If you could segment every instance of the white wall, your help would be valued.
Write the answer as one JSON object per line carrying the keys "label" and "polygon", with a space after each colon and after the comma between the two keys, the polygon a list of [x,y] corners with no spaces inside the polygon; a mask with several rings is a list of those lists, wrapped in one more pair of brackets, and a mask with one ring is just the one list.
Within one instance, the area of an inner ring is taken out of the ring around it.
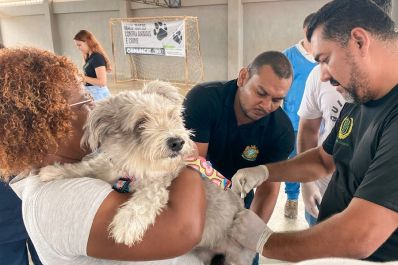
{"label": "white wall", "polygon": [[28,16],[21,16],[2,18],[1,21],[1,25],[2,41],[5,46],[32,46],[44,49],[52,50],[51,42],[51,38],[47,30],[42,30],[47,27],[44,15],[32,15]]}
{"label": "white wall", "polygon": [[394,19],[395,23],[398,23],[398,0],[392,0],[392,18]]}
{"label": "white wall", "polygon": [[244,65],[249,64],[257,54],[267,50],[276,50],[281,51],[296,43],[303,38],[302,25],[304,20],[307,15],[318,10],[324,4],[328,2],[327,0],[310,1],[308,0],[294,1],[275,1],[252,3],[244,4],[244,15],[243,19],[244,33]]}

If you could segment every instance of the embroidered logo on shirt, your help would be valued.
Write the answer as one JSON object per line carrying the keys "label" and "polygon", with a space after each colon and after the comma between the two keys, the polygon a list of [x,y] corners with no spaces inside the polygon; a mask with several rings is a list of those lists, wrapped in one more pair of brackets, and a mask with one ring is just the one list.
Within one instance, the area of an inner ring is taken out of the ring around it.
{"label": "embroidered logo on shirt", "polygon": [[348,137],[350,134],[352,130],[353,126],[353,118],[345,117],[342,122],[339,129],[338,135],[338,139],[340,139],[342,140]]}
{"label": "embroidered logo on shirt", "polygon": [[245,150],[243,151],[242,156],[245,160],[251,161],[255,161],[259,153],[257,146],[253,145],[249,145],[251,146],[246,146]]}

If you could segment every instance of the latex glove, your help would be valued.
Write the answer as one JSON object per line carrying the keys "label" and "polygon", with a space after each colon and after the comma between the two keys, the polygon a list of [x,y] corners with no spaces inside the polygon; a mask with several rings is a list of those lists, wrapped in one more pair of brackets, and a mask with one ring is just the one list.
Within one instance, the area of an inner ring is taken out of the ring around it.
{"label": "latex glove", "polygon": [[264,165],[258,165],[260,166],[251,167],[238,170],[232,178],[232,189],[235,193],[240,194],[243,199],[253,188],[255,188],[268,179],[269,175],[268,168]]}
{"label": "latex glove", "polygon": [[322,198],[319,188],[316,184],[315,182],[308,182],[306,183],[301,183],[302,185],[302,195],[305,206],[306,211],[314,217],[317,218],[319,213],[318,205],[320,205]]}
{"label": "latex glove", "polygon": [[263,248],[265,244],[273,232],[261,218],[252,211],[247,209],[245,209],[237,214],[231,229],[230,233],[231,237],[244,247],[257,252],[261,254],[263,252]]}

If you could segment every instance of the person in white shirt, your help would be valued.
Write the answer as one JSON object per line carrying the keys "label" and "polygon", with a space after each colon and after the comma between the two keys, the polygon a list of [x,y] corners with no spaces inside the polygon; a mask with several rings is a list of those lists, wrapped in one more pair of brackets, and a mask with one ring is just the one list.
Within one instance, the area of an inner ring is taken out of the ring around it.
{"label": "person in white shirt", "polygon": [[200,242],[203,230],[206,204],[203,186],[199,174],[190,169],[184,169],[170,186],[170,195],[168,205],[157,218],[154,224],[146,232],[142,240],[130,247],[123,244],[118,244],[110,237],[108,228],[118,208],[130,198],[129,194],[114,192],[109,184],[97,179],[87,178],[63,179],[44,183],[39,180],[37,173],[40,168],[55,163],[72,163],[80,161],[89,151],[81,148],[80,143],[83,125],[92,106],[92,100],[85,92],[82,82],[82,77],[73,63],[65,57],[34,48],[22,48],[20,49],[3,49],[0,53],[0,134],[3,138],[0,142],[0,167],[2,174],[2,179],[7,181],[13,175],[19,175],[11,180],[10,185],[22,200],[22,212],[27,231],[43,264],[50,265],[85,265],[108,264],[112,265],[131,264],[149,265],[202,264],[193,256],[175,257],[184,255]]}
{"label": "person in white shirt", "polygon": [[[300,119],[297,140],[297,144],[298,154],[317,146],[321,145],[329,134],[333,127],[345,102],[344,97],[328,82],[322,82],[320,78],[321,70],[319,65],[312,70],[307,80],[304,93],[298,113]],[[310,226],[315,225],[319,212],[318,206],[320,205],[321,201],[331,177],[331,175],[312,182],[301,183],[303,200],[305,205],[305,218]]]}

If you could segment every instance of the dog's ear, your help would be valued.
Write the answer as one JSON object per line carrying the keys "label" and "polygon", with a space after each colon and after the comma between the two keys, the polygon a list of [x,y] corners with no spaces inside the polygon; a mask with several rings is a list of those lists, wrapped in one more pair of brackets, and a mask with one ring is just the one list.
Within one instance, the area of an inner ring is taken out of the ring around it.
{"label": "dog's ear", "polygon": [[170,83],[157,80],[148,83],[143,87],[142,92],[145,93],[155,93],[164,97],[170,100],[176,104],[182,104],[184,97],[179,93],[179,89],[171,84]]}
{"label": "dog's ear", "polygon": [[81,145],[89,146],[92,151],[97,150],[100,146],[105,136],[110,133],[115,132],[115,127],[118,127],[117,122],[118,121],[115,117],[116,113],[112,103],[114,101],[113,97],[104,100],[98,101],[93,109],[88,116],[86,123],[84,126],[84,132],[83,136],[81,140]]}

